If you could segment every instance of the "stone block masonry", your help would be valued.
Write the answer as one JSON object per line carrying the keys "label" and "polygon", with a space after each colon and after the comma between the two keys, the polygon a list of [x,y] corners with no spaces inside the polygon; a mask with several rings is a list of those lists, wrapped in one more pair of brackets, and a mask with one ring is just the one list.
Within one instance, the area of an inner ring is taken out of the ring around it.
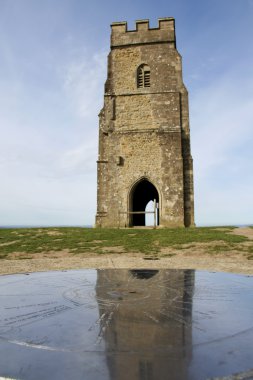
{"label": "stone block masonry", "polygon": [[99,115],[99,150],[97,180],[97,204],[96,227],[118,227],[145,226],[145,214],[136,214],[136,212],[144,212],[147,204],[155,199],[158,205],[158,214],[157,223],[163,227],[194,226],[193,167],[190,146],[190,137],[188,103],[188,94],[182,80],[182,59],[176,48],[175,21],[172,17],[159,19],[157,28],[149,28],[149,20],[136,20],[136,30],[128,30],[126,21],[111,24],[111,48],[108,58],[108,76],[105,84],[104,105]]}

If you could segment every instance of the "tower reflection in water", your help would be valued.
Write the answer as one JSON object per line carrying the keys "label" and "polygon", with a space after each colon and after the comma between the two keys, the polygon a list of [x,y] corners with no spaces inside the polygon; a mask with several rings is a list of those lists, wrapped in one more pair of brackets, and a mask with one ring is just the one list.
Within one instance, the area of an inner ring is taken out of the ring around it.
{"label": "tower reflection in water", "polygon": [[185,379],[187,375],[187,369],[191,360],[192,346],[192,299],[194,287],[194,270],[161,271],[155,270],[113,270],[98,270],[96,291],[100,317],[100,337],[104,340],[106,349],[108,367],[110,372],[111,379],[126,379],[163,380],[168,378]]}

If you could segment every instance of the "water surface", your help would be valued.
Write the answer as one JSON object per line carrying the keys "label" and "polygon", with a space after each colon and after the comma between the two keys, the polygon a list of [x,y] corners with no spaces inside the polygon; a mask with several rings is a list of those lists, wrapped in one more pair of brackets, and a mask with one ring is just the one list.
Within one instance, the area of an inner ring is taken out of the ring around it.
{"label": "water surface", "polygon": [[203,272],[191,270],[143,270],[106,269],[104,270],[86,270],[9,275],[0,277],[0,375],[17,379],[42,380],[46,379],[99,380],[124,380],[205,379],[241,373],[240,378],[253,378],[253,349],[253,277],[231,274]]}

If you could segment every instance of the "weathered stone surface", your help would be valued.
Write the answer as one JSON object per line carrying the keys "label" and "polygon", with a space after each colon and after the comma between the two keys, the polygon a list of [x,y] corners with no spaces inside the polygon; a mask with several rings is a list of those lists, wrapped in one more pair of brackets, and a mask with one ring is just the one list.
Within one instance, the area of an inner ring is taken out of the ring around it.
{"label": "weathered stone surface", "polygon": [[[150,29],[148,20],[136,21],[136,31],[128,31],[126,22],[112,24],[111,49],[108,59],[108,75],[105,85],[104,106],[100,113],[98,173],[97,208],[96,227],[112,227],[138,225],[145,225],[145,215],[133,215],[128,213],[134,211],[144,211],[146,204],[154,197],[159,204],[159,216],[158,221],[160,226],[194,226],[193,187],[193,176],[192,159],[190,149],[190,139],[188,105],[188,94],[182,80],[182,70],[181,57],[176,49],[174,18],[159,19],[159,27]],[[150,68],[150,86],[138,86],[137,70],[143,63]],[[137,198],[137,189],[140,184],[144,196]],[[153,185],[154,191],[149,189],[149,182]]]}

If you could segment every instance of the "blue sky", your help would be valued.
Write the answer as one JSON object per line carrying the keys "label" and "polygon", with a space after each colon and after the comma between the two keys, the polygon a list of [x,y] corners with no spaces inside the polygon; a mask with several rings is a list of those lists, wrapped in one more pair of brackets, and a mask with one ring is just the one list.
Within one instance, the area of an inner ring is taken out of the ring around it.
{"label": "blue sky", "polygon": [[157,27],[157,18],[171,16],[176,18],[177,47],[183,58],[183,70],[184,80],[189,92],[192,153],[194,161],[195,209],[196,225],[253,224],[253,152],[253,51],[252,47],[253,29],[253,0],[160,0],[110,1],[94,0],[90,2],[83,0],[0,0],[0,225],[93,225],[96,209],[96,172],[98,121],[97,116],[102,106],[104,83],[106,76],[106,58],[109,51],[110,25],[112,21],[128,21],[129,28],[133,28],[135,19],[149,18],[151,27]]}

